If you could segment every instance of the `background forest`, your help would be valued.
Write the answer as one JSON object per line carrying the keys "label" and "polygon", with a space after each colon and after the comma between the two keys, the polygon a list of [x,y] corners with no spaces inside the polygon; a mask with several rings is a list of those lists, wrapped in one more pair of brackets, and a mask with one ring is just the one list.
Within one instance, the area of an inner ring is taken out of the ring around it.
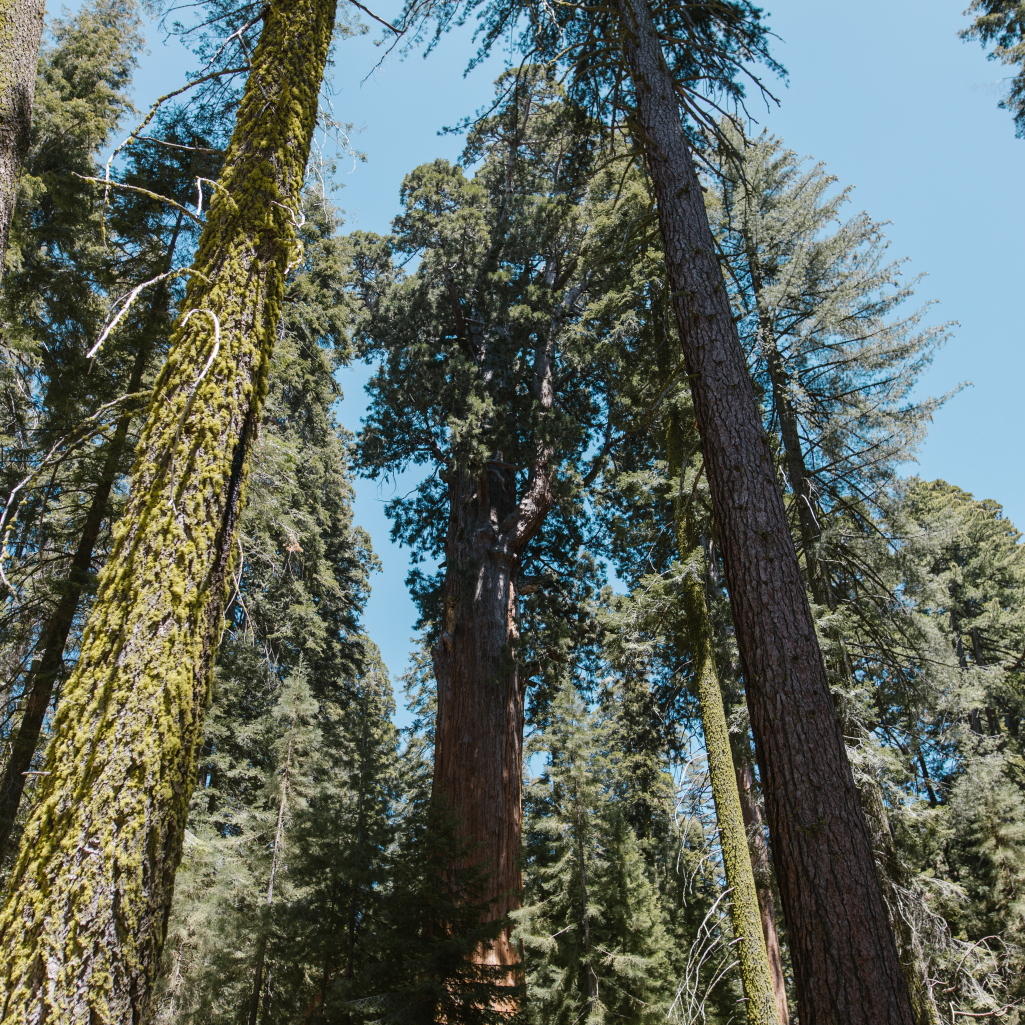
{"label": "background forest", "polygon": [[[410,3],[390,24],[358,3],[332,14],[312,0],[309,33],[290,45],[281,6],[211,2],[156,12],[128,0],[87,0],[73,11],[48,12],[26,109],[15,60],[0,59],[4,136],[0,298],[0,853],[3,1022],[40,1020],[33,999],[59,1020],[239,1023],[482,1022],[822,1022],[792,863],[759,710],[761,663],[753,663],[704,397],[695,389],[672,276],[676,256],[639,87],[630,85],[602,5]],[[921,379],[958,325],[939,323],[874,213],[862,211],[850,185],[750,119],[746,104],[779,81],[768,31],[750,6],[717,4],[650,4],[721,272],[720,300],[736,329],[770,478],[776,485],[846,760],[910,1014],[916,1025],[1025,1018],[1025,545],[998,501],[913,472],[933,418],[963,385],[928,395]],[[358,159],[346,109],[294,71],[343,61],[369,25],[389,45],[414,54],[479,9],[481,60],[509,45],[489,101],[454,128],[460,155],[407,167],[387,233],[347,223],[336,161]],[[380,482],[393,541],[408,551],[417,644],[403,673],[390,673],[365,612],[380,564],[353,496]],[[1025,8],[1011,0],[974,0],[962,31],[1007,68],[1005,130],[1025,133]],[[133,88],[158,16],[198,69],[161,83],[158,104],[136,110]],[[366,409],[358,430],[344,428],[341,384],[366,368]],[[0,2],[0,39],[13,55],[25,22]],[[23,939],[59,921],[44,955]]]}

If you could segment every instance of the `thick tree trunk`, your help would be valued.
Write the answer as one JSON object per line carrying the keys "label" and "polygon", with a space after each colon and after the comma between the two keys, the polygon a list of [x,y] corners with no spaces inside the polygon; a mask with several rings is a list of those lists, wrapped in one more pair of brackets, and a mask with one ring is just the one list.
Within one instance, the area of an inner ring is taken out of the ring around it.
{"label": "thick tree trunk", "polygon": [[252,445],[261,409],[289,260],[293,258],[301,190],[334,20],[335,0],[271,0],[218,187],[215,191],[170,354],[157,383],[132,476],[129,504],[118,526],[75,667],[57,712],[37,807],[27,824],[0,924],[0,1005],[4,1022],[137,1023],[144,1020],[165,931],[208,697],[211,666],[222,628],[230,558]]}
{"label": "thick tree trunk", "polygon": [[28,151],[36,75],[44,22],[45,0],[0,0],[0,281],[3,277],[4,263],[22,163]]}
{"label": "thick tree trunk", "polygon": [[690,150],[683,131],[674,86],[645,0],[618,0],[624,19],[623,45],[637,99],[636,118],[656,196],[669,281],[693,397],[744,673],[747,698],[765,788],[766,804],[803,1025],[913,1025],[913,1014],[887,917],[867,829],[854,784],[759,411],[731,311]]}
{"label": "thick tree trunk", "polygon": [[735,772],[742,814],[748,838],[750,857],[757,893],[763,934],[766,946],[775,997],[777,1017],[781,1025],[789,1025],[789,1013],[779,937],[776,919],[775,897],[773,892],[770,861],[764,834],[764,824],[760,806],[753,796],[754,774],[751,765],[737,760]]}
{"label": "thick tree trunk", "polygon": [[[829,574],[819,558],[821,527],[815,514],[814,497],[800,436],[797,416],[783,359],[776,344],[775,332],[763,298],[763,277],[757,250],[745,229],[745,240],[760,328],[790,483],[797,507],[799,529],[806,562],[809,587],[815,602],[835,610],[836,597]],[[884,896],[915,1019],[918,1025],[936,1025],[939,1020],[937,1008],[927,981],[921,948],[901,899],[903,871],[897,859],[881,789],[875,779],[863,777],[857,783],[860,803],[865,813]],[[853,676],[849,660],[845,652],[835,669],[846,678]],[[844,721],[844,733],[864,728]],[[835,639],[843,651],[842,639],[837,631]]]}
{"label": "thick tree trunk", "polygon": [[[523,691],[516,663],[516,578],[519,556],[500,527],[516,510],[514,478],[498,459],[480,479],[457,473],[450,485],[450,517],[446,547],[447,568],[443,592],[444,616],[442,634],[433,654],[438,693],[433,799],[437,809],[451,818],[457,835],[469,848],[464,861],[452,867],[454,883],[460,871],[473,865],[487,873],[484,893],[474,893],[474,900],[492,901],[486,912],[486,920],[501,920],[522,902],[522,877],[520,864]],[[508,984],[515,984],[520,958],[510,939],[511,926],[506,924],[494,943],[476,955],[482,964],[510,967]]]}

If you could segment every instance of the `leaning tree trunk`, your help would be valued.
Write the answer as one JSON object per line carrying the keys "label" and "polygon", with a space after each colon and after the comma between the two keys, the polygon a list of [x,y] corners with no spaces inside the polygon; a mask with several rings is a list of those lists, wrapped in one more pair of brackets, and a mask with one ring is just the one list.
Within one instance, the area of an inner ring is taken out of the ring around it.
{"label": "leaning tree trunk", "polygon": [[39,52],[43,29],[45,0],[0,0],[0,281],[3,276],[4,263],[22,163],[29,147],[32,110]]}
{"label": "leaning tree trunk", "polygon": [[[749,1025],[786,1025],[785,1017],[780,1023],[777,1013],[778,1000],[762,928],[758,897],[732,757],[728,725],[712,643],[713,637],[703,580],[689,572],[682,582],[682,595],[698,693],[708,763],[727,884],[731,891],[730,914],[746,1001],[745,1012]],[[681,493],[677,499],[677,535],[681,562],[703,561],[692,509]],[[683,467],[682,436],[678,415],[672,415],[669,430],[668,459],[670,477],[681,476]]]}
{"label": "leaning tree trunk", "polygon": [[[801,441],[797,414],[783,357],[778,348],[773,324],[764,299],[762,269],[756,246],[745,225],[744,237],[757,313],[788,474],[797,509],[799,530],[805,555],[809,588],[816,603],[832,610],[836,608],[836,597],[829,574],[820,557],[821,527],[814,511],[815,499]],[[860,803],[865,814],[884,896],[915,1019],[918,1025],[938,1025],[939,1013],[927,979],[928,975],[921,946],[909,917],[902,885],[905,873],[898,860],[880,785],[873,777],[862,775],[857,784]],[[847,680],[852,678],[851,665],[845,651],[835,667]],[[865,727],[844,720],[844,733],[863,733]],[[834,639],[843,652],[842,638],[836,629]]]}
{"label": "leaning tree trunk", "polygon": [[[13,829],[22,799],[27,773],[39,742],[43,722],[53,696],[54,687],[63,667],[65,647],[83,595],[89,585],[93,556],[108,509],[109,496],[117,478],[128,440],[128,433],[135,414],[127,413],[118,420],[114,435],[108,446],[102,470],[83,527],[81,536],[55,609],[40,631],[37,649],[24,683],[24,708],[0,784],[0,865],[6,859]],[[133,395],[139,391],[153,347],[147,338],[139,343],[126,394]],[[165,270],[170,268],[182,221],[180,212],[167,254]],[[166,301],[167,289],[161,286],[159,296]]]}
{"label": "leaning tree trunk", "polygon": [[636,118],[654,188],[670,286],[701,439],[745,679],[746,693],[765,788],[766,804],[803,1025],[913,1025],[913,1017],[874,862],[872,849],[847,757],[768,444],[729,303],[693,161],[682,126],[678,101],[646,0],[618,0],[624,20],[623,45],[636,96]]}
{"label": "leaning tree trunk", "polygon": [[212,200],[169,358],[157,382],[132,475],[130,494],[82,641],[81,653],[58,710],[36,808],[26,827],[0,925],[0,1000],[4,1022],[134,1022],[144,1021],[164,935],[192,786],[213,658],[222,628],[228,569],[252,445],[262,405],[287,268],[297,251],[295,236],[303,179],[334,20],[335,0],[274,0],[269,6],[222,174]]}
{"label": "leaning tree trunk", "polygon": [[735,762],[735,773],[744,824],[746,829],[765,942],[776,1001],[777,1016],[781,1025],[789,1025],[789,1012],[781,950],[776,919],[775,897],[773,893],[771,874],[771,866],[764,834],[764,825],[761,810],[753,795],[754,775],[750,764],[738,758]]}
{"label": "leaning tree trunk", "polygon": [[[87,514],[80,539],[55,609],[42,628],[34,657],[24,682],[24,707],[0,784],[0,864],[5,859],[24,790],[27,774],[38,744],[44,718],[52,698],[54,687],[64,665],[64,651],[82,596],[89,584],[94,550],[107,514],[109,496],[117,477],[127,440],[132,416],[127,414],[120,418],[107,450],[102,471]],[[138,352],[128,390],[129,394],[137,392],[140,386],[150,346],[142,346]]]}

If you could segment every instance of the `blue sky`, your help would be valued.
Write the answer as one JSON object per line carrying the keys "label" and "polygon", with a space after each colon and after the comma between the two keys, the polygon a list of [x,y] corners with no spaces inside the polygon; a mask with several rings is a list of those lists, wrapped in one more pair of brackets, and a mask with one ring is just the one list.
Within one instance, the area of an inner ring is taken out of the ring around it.
{"label": "blue sky", "polygon": [[[908,257],[908,275],[927,273],[917,293],[922,301],[937,300],[929,322],[957,321],[960,325],[921,383],[922,393],[942,394],[961,381],[974,382],[938,413],[916,470],[927,478],[941,477],[977,495],[1000,501],[1013,521],[1025,526],[1025,490],[1019,446],[1025,430],[1025,329],[1019,309],[1025,228],[1025,141],[1016,139],[1010,114],[997,108],[1007,69],[986,60],[981,47],[958,40],[966,0],[866,0],[854,5],[828,0],[781,0],[767,6],[778,59],[788,68],[789,81],[774,83],[781,106],[769,110],[755,101],[750,113],[795,151],[825,162],[842,183],[856,185],[849,211],[867,210],[874,219],[887,220],[893,258]],[[437,133],[482,106],[491,97],[491,82],[502,68],[497,61],[462,76],[472,45],[467,29],[452,34],[428,57],[389,58],[367,78],[381,54],[375,32],[339,45],[330,88],[336,118],[357,125],[353,144],[367,155],[364,163],[339,156],[340,203],[351,227],[385,232],[395,211],[402,176],[418,164],[439,156],[454,159],[462,146],[458,137]],[[357,485],[356,518],[370,532],[384,568],[377,576],[364,623],[394,674],[404,669],[416,614],[404,587],[408,554],[390,543],[383,506],[394,489],[363,480]],[[165,45],[154,35],[136,81],[140,107],[179,79],[187,60],[174,42]],[[366,367],[343,372],[342,422],[356,430],[365,405]]]}

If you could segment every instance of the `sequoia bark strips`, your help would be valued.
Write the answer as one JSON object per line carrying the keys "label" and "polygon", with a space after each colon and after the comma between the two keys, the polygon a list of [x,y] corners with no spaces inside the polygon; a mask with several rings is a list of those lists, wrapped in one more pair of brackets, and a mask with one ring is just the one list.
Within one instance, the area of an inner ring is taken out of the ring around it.
{"label": "sequoia bark strips", "polygon": [[0,281],[2,279],[12,217],[17,195],[21,166],[29,147],[32,111],[39,52],[44,23],[45,0],[0,0]]}
{"label": "sequoia bark strips", "polygon": [[732,316],[693,161],[682,126],[674,88],[646,0],[618,0],[624,20],[624,51],[636,95],[636,123],[654,188],[670,287],[690,382],[744,672],[748,703],[762,774],[776,866],[803,1025],[912,1025],[914,1020],[875,867],[871,845],[846,754],[755,395]]}
{"label": "sequoia bark strips", "polygon": [[334,19],[335,0],[277,0],[269,6],[221,177],[215,190],[167,362],[158,379],[131,480],[131,490],[83,637],[81,653],[57,713],[36,809],[27,824],[0,924],[0,1007],[3,1022],[138,1022],[145,1018],[164,933],[192,787],[213,658],[222,627],[228,569],[251,450],[264,396],[287,267],[296,252],[295,233],[303,179]]}
{"label": "sequoia bark strips", "polygon": [[[541,442],[519,501],[515,471],[498,452],[479,475],[454,469],[450,471],[442,630],[433,654],[438,699],[432,798],[439,813],[450,816],[458,837],[468,846],[464,859],[451,867],[454,884],[461,870],[471,865],[484,872],[484,892],[472,894],[475,901],[490,901],[484,919],[503,922],[496,940],[473,954],[478,963],[508,968],[505,985],[520,983],[520,955],[511,939],[512,925],[506,915],[522,905],[522,874],[519,858],[522,818],[521,792],[524,689],[515,656],[518,639],[516,584],[522,554],[542,525],[551,505],[551,448]],[[535,356],[535,392],[542,415],[551,411],[553,404],[551,347],[542,339]]]}

